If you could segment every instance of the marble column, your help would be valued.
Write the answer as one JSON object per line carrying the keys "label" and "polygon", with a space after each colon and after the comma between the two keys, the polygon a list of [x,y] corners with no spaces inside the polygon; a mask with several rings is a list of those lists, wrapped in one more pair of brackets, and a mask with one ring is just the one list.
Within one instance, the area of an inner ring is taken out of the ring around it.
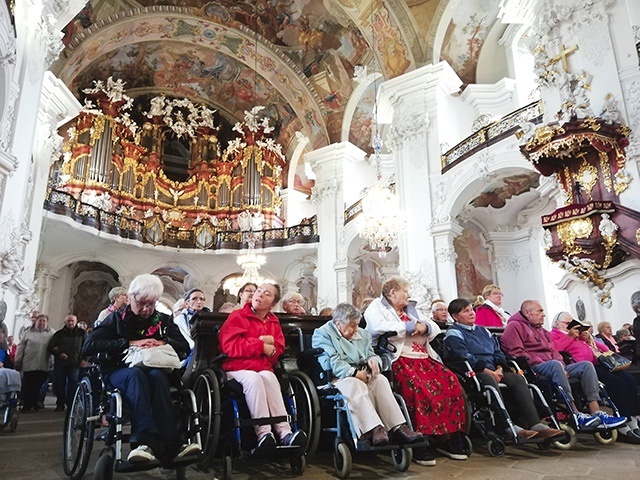
{"label": "marble column", "polygon": [[438,131],[439,127],[439,109],[445,108],[451,94],[459,89],[461,81],[445,61],[435,65],[428,65],[383,83],[380,87],[379,98],[380,120],[392,120],[387,141],[393,152],[396,184],[401,213],[407,223],[398,243],[400,273],[411,281],[411,296],[420,304],[428,304],[440,289],[438,283],[441,275],[436,276],[436,251],[432,233],[429,228],[433,220],[432,194],[429,180],[431,176],[440,175],[440,148]]}
{"label": "marble column", "polygon": [[341,142],[318,149],[305,155],[305,161],[309,163],[316,177],[316,183],[312,193],[312,202],[317,206],[317,222],[320,239],[318,246],[318,265],[317,269],[318,287],[318,304],[334,305],[342,301],[351,301],[351,291],[347,292],[347,268],[342,268],[340,277],[335,266],[347,262],[346,251],[344,247],[344,212],[345,208],[344,197],[344,170],[346,165],[359,161],[365,156],[365,152],[348,142]]}

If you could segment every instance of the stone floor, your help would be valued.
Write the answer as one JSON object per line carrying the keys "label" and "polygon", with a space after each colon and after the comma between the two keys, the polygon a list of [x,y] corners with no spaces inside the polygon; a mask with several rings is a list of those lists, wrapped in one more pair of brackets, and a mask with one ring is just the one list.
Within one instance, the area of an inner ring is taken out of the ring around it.
{"label": "stone floor", "polygon": [[[618,443],[608,446],[599,445],[591,436],[581,435],[576,449],[562,452],[557,450],[541,451],[533,447],[508,447],[505,456],[501,458],[490,457],[480,441],[474,444],[476,452],[466,461],[462,462],[439,457],[435,467],[423,467],[413,464],[408,471],[403,473],[394,471],[389,458],[385,456],[354,456],[351,478],[358,479],[398,478],[411,479],[438,479],[445,478],[507,480],[539,480],[601,478],[638,479],[640,464],[640,446]],[[0,480],[37,479],[52,480],[66,478],[61,465],[62,430],[64,414],[54,412],[49,399],[46,410],[35,413],[21,415],[18,429],[13,434],[7,430],[0,431]],[[294,478],[287,463],[259,463],[255,461],[235,461],[233,479],[254,480],[284,478]],[[305,471],[304,478],[318,480],[335,478],[331,453],[321,452]],[[120,480],[169,479],[174,478],[174,472],[163,470],[155,470],[147,472],[113,476]],[[221,465],[214,465],[214,469],[206,473],[191,468],[187,469],[187,478],[195,480],[212,480],[221,476]],[[85,478],[93,478],[92,469],[99,447],[96,443],[93,452],[93,459]]]}

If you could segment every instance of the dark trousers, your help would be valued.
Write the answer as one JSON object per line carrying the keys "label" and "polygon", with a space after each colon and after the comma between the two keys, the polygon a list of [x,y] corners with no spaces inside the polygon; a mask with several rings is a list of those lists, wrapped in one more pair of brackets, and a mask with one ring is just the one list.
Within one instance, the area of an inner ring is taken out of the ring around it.
{"label": "dark trousers", "polygon": [[157,457],[165,456],[170,457],[174,455],[180,445],[173,405],[171,399],[169,378],[163,370],[134,367],[116,370],[107,376],[107,380],[110,385],[120,391],[125,402],[131,410],[131,423],[132,443],[149,446]]}
{"label": "dark trousers", "polygon": [[53,371],[53,388],[57,399],[56,403],[57,407],[63,407],[65,406],[70,407],[78,383],[79,375],[79,367],[71,365],[68,366],[55,364]]}
{"label": "dark trousers", "polygon": [[[526,382],[521,375],[509,372],[505,372],[504,376],[500,383],[507,385],[508,389],[502,397],[506,395],[505,404],[511,416],[517,420],[515,423],[521,422],[523,428],[529,428],[540,422],[530,391]],[[499,386],[492,376],[480,372],[478,375],[482,382],[487,385],[491,385],[500,392]]]}
{"label": "dark trousers", "polygon": [[40,397],[40,388],[47,379],[48,373],[47,371],[29,371],[23,373],[22,386],[22,401],[24,410],[37,410]]}
{"label": "dark trousers", "polygon": [[638,385],[634,377],[630,374],[624,371],[615,372],[615,373],[610,372],[604,367],[600,365],[595,365],[595,369],[599,380],[605,384],[605,389],[618,409],[622,416],[634,416],[640,414],[640,397],[638,391]]}

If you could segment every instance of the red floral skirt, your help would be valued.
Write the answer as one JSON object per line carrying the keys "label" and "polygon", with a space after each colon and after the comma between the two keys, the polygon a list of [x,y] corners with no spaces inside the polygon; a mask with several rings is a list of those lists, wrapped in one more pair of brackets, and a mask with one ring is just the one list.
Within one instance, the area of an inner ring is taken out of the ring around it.
{"label": "red floral skirt", "polygon": [[401,357],[393,363],[394,384],[396,390],[405,400],[414,429],[426,435],[441,435],[464,430],[466,419],[463,393],[462,388],[454,374],[437,361],[429,357],[422,359]]}

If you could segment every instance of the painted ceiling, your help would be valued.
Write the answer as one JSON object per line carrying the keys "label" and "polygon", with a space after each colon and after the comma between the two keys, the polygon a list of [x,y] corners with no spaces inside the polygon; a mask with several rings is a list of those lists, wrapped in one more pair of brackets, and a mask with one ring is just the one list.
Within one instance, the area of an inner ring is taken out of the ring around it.
{"label": "painted ceiling", "polygon": [[90,0],[84,9],[65,29],[65,49],[52,69],[77,96],[95,80],[106,80],[110,75],[126,82],[126,93],[130,96],[157,94],[188,98],[216,109],[228,126],[242,120],[245,112],[255,105],[263,105],[276,127],[277,140],[287,153],[296,148],[296,132],[300,131],[309,138],[308,150],[346,139],[371,153],[372,112],[375,85],[359,89],[354,76],[358,65],[382,75],[378,82],[395,77],[428,63],[446,59],[466,83],[474,83],[479,54],[490,30],[496,23],[499,0],[224,0],[215,2],[200,0]]}

